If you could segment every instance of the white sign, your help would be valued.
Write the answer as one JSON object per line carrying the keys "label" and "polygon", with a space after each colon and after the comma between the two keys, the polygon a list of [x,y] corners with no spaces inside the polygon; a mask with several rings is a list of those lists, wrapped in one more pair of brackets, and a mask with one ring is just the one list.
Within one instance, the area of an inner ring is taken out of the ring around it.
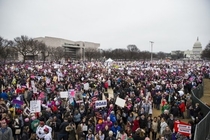
{"label": "white sign", "polygon": [[88,129],[89,128],[85,125],[83,125],[82,128],[83,131],[87,131]]}
{"label": "white sign", "polygon": [[65,92],[60,92],[60,97],[63,98],[68,98],[69,96],[68,91],[63,91]]}
{"label": "white sign", "polygon": [[99,101],[95,101],[95,107],[97,108],[106,107],[107,105],[107,100],[97,100]]}
{"label": "white sign", "polygon": [[32,88],[35,87],[35,84],[33,80],[31,82],[31,86]]}
{"label": "white sign", "polygon": [[41,100],[34,100],[30,101],[30,109],[31,113],[34,113],[42,111],[41,110]]}
{"label": "white sign", "polygon": [[122,99],[118,97],[117,98],[115,104],[119,106],[120,107],[124,107],[125,105],[126,100]]}
{"label": "white sign", "polygon": [[38,91],[36,87],[33,87],[33,93],[38,93]]}
{"label": "white sign", "polygon": [[85,83],[84,86],[84,90],[88,90],[89,88],[89,83]]}
{"label": "white sign", "polygon": [[178,91],[179,95],[182,96],[184,95],[184,92],[182,91]]}
{"label": "white sign", "polygon": [[191,134],[191,126],[189,125],[179,124],[177,125],[178,129],[178,132],[186,133]]}

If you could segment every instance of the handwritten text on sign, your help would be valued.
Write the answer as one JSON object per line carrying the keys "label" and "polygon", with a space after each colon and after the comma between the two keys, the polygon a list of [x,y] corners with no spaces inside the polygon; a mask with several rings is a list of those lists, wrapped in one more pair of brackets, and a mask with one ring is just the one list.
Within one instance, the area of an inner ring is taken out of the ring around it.
{"label": "handwritten text on sign", "polygon": [[95,101],[95,107],[97,108],[106,107],[107,105],[107,100],[98,100],[100,101]]}
{"label": "handwritten text on sign", "polygon": [[181,132],[191,134],[191,126],[182,124],[178,124],[178,132]]}
{"label": "handwritten text on sign", "polygon": [[34,113],[42,111],[41,110],[41,101],[39,100],[33,100],[31,101],[30,102],[30,109],[31,113]]}

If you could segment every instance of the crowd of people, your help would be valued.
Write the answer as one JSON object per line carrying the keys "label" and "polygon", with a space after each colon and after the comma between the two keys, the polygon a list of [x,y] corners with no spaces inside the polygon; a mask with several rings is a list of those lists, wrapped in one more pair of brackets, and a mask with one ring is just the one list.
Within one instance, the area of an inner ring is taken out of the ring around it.
{"label": "crowd of people", "polygon": [[[201,110],[198,103],[192,105],[191,90],[203,82],[203,76],[210,73],[209,64],[205,62],[192,62],[184,63],[180,61],[156,61],[152,63],[148,62],[113,62],[108,64],[100,62],[87,62],[75,61],[73,62],[67,62],[63,64],[53,62],[43,63],[8,64],[0,66],[0,84],[1,90],[0,99],[0,140],[83,140],[177,140],[192,140],[195,126],[203,117]],[[190,119],[188,123],[191,127],[191,133],[187,136],[175,131],[174,126],[174,122],[183,119]],[[41,107],[39,112],[32,111],[31,101],[39,101],[39,105],[32,105]],[[107,104],[105,107],[95,108],[95,101],[106,100]],[[117,98],[125,100],[124,107],[115,104]],[[65,98],[61,97],[61,93],[67,91],[70,96]],[[153,110],[160,110],[159,116],[153,116]],[[75,96],[71,97],[70,91],[75,91]]]}

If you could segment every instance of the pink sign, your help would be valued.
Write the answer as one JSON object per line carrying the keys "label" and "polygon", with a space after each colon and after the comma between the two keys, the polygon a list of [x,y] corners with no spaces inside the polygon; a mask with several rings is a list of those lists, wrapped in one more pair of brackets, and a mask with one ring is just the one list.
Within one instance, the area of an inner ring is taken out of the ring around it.
{"label": "pink sign", "polygon": [[75,98],[75,90],[74,89],[70,89],[69,93],[70,95],[70,97]]}

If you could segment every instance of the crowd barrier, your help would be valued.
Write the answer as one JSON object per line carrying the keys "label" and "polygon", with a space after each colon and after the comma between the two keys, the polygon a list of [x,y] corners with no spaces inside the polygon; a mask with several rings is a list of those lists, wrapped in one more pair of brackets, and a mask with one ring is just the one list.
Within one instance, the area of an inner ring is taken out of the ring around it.
{"label": "crowd barrier", "polygon": [[201,84],[196,88],[192,90],[192,100],[193,104],[198,103],[199,103],[200,109],[201,107],[201,112],[203,113],[204,117],[196,126],[194,134],[194,140],[210,140],[210,123],[209,125],[210,119],[210,108],[204,103],[199,99],[203,96],[204,92],[203,93],[204,85],[205,84],[203,81],[203,84]]}

